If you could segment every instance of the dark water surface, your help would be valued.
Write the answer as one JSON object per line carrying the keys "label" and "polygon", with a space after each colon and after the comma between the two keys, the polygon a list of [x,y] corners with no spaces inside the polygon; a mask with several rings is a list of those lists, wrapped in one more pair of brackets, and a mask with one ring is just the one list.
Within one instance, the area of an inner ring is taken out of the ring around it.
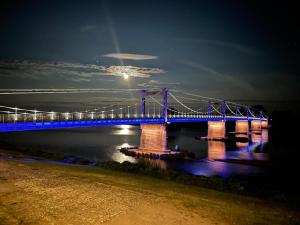
{"label": "dark water surface", "polygon": [[[2,133],[0,136],[1,145],[9,145],[13,146],[17,149],[31,149],[40,150],[53,153],[62,153],[82,157],[89,160],[98,162],[113,160],[119,162],[129,161],[132,162],[139,162],[136,158],[126,156],[118,150],[121,147],[134,146],[139,146],[140,138],[140,126],[121,125],[110,127],[100,127],[73,129],[66,129],[28,132]],[[168,129],[168,146],[171,150],[176,145],[191,152],[195,153],[196,157],[195,161],[175,162],[158,161],[154,162],[164,168],[176,168],[195,175],[219,175],[226,177],[233,175],[260,175],[266,172],[266,168],[250,165],[246,165],[239,163],[230,163],[218,160],[252,160],[266,162],[270,160],[269,154],[263,151],[263,145],[268,142],[268,130],[262,130],[262,134],[256,133],[249,134],[249,143],[236,142],[228,144],[218,141],[212,141],[196,140],[195,136],[207,136],[207,128],[201,127],[183,127]]]}

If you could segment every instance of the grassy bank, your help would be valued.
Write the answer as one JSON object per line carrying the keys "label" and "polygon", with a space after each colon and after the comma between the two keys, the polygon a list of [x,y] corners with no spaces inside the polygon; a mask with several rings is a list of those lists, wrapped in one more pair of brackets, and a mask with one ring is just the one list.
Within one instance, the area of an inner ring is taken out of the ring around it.
{"label": "grassy bank", "polygon": [[163,169],[159,167],[159,164],[153,164],[149,158],[141,159],[140,160],[139,164],[127,162],[120,163],[111,161],[102,163],[92,162],[82,158],[69,155],[45,152],[40,150],[26,149],[19,151],[11,149],[0,151],[0,157],[8,158],[12,157],[16,159],[32,158],[38,160],[51,160],[55,162],[63,162],[72,164],[87,165],[92,165],[97,168],[111,171],[122,172],[143,177],[147,176],[147,177],[170,181],[191,186],[202,187],[219,191],[261,198],[270,202],[283,205],[295,209],[300,209],[300,196],[297,192],[283,189],[284,186],[288,187],[291,186],[282,184],[279,188],[277,184],[274,185],[274,180],[267,177],[232,176],[226,179],[219,176],[196,176],[177,170]]}
{"label": "grassy bank", "polygon": [[[88,213],[77,219],[79,225],[85,215],[90,218],[99,217],[101,210],[95,210],[88,205],[98,201],[103,203],[102,196],[106,188],[113,188],[107,193],[112,194],[107,204],[118,204],[126,199],[129,194],[134,199],[129,201],[122,209],[127,208],[122,213],[109,217],[105,222],[113,224],[121,224],[129,218],[132,223],[127,224],[144,224],[160,224],[156,222],[167,224],[296,224],[300,222],[298,212],[276,204],[256,198],[221,192],[201,187],[191,186],[168,180],[121,171],[114,169],[80,166],[73,166],[55,165],[40,163],[24,163],[14,161],[0,160],[0,221],[4,224],[16,224],[21,220],[30,224],[48,224],[40,215],[46,218],[54,224],[67,224],[72,221],[57,222],[60,217],[74,213],[78,214],[78,210]],[[34,205],[47,206],[46,212],[30,214],[25,208],[30,208]],[[139,206],[129,205],[133,202],[137,202]],[[63,202],[62,208],[57,206]],[[92,219],[90,224],[96,224]],[[118,195],[118,199],[113,199]],[[83,203],[86,199],[90,200]],[[68,211],[70,206],[72,210]]]}

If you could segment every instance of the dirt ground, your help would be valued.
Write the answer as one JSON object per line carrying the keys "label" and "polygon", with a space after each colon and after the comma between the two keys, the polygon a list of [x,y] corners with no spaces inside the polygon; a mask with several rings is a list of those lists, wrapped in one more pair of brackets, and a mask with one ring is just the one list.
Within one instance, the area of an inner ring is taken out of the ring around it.
{"label": "dirt ground", "polygon": [[[182,196],[177,192],[167,185],[158,187],[153,182],[153,190],[146,189],[151,187],[151,183],[143,186],[145,182],[141,178],[140,185],[136,178],[126,179],[126,177],[114,178],[115,174],[81,171],[73,170],[76,166],[67,167],[54,165],[38,166],[33,163],[26,163],[4,160],[0,160],[0,224],[65,224],[76,224],[80,225],[87,224],[109,224],[116,225],[123,224],[127,225],[155,224],[159,225],[202,224],[254,224],[255,215],[246,218],[236,219],[236,214],[230,211],[240,209],[242,214],[253,214],[256,207],[255,202],[252,208],[242,209],[243,202],[237,202],[233,209],[229,207],[229,213],[223,209],[228,204],[220,199],[198,194],[189,196],[189,188],[185,190]],[[257,219],[258,224],[280,224],[281,222],[273,218],[278,216],[285,216],[280,209],[274,209],[272,216],[264,215]],[[265,211],[271,210],[266,206]],[[159,193],[158,188],[163,192]]]}

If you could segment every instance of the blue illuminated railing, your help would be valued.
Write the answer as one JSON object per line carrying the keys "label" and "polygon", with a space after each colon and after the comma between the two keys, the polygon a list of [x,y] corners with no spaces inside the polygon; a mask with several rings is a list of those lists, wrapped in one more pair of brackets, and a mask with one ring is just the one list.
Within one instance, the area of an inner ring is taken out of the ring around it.
{"label": "blue illuminated railing", "polygon": [[[219,99],[206,97],[190,93],[179,91],[170,92],[169,88],[162,88],[158,90],[139,90],[138,92],[142,99],[142,104],[131,101],[118,101],[106,106],[102,105],[96,108],[69,112],[42,111],[30,108],[16,107],[0,105],[0,132],[31,130],[55,129],[81,127],[108,126],[128,124],[171,123],[186,123],[197,122],[220,121],[233,121],[242,120],[251,121],[255,120],[268,122],[266,115],[262,112],[251,107]],[[121,93],[126,92],[132,90],[122,90]],[[108,89],[106,93],[111,93]],[[118,98],[120,89],[118,92]]]}
{"label": "blue illuminated railing", "polygon": [[[136,118],[134,119],[114,119],[96,120],[92,120],[56,121],[34,122],[20,122],[0,123],[0,132],[24,131],[33,130],[38,130],[57,129],[68,128],[91,127],[103,126],[126,125],[153,124],[157,124],[165,122],[163,118]],[[196,122],[219,121],[223,121],[224,119],[223,117],[219,117],[211,118],[213,117],[191,118],[182,117],[180,118],[168,118],[168,123],[187,123]],[[225,119],[226,121],[249,120],[256,120],[267,121],[266,119],[262,119],[253,117],[226,117]]]}

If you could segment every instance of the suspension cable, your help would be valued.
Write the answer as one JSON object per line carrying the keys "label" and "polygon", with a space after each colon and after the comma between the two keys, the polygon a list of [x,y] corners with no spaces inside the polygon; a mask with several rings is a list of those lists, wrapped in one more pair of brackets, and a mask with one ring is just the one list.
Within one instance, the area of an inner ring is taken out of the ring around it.
{"label": "suspension cable", "polygon": [[226,101],[226,106],[228,110],[229,108],[229,111],[235,115],[236,116],[238,115],[231,109],[227,103]]}
{"label": "suspension cable", "polygon": [[212,105],[214,104],[211,104],[211,106],[213,109],[214,110],[219,114],[221,115],[223,114]]}
{"label": "suspension cable", "polygon": [[199,113],[199,112],[192,109],[181,102],[171,93],[169,91],[170,96],[181,105],[185,108],[195,113]]}

